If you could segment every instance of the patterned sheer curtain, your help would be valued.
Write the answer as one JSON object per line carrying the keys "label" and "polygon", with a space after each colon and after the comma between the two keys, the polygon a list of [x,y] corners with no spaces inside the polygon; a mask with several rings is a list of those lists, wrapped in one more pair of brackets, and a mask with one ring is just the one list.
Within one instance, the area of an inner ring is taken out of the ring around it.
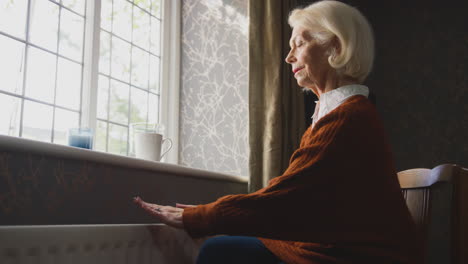
{"label": "patterned sheer curtain", "polygon": [[289,158],[293,152],[299,145],[301,137],[305,130],[304,111],[304,98],[301,88],[298,87],[291,71],[291,67],[284,61],[289,49],[289,39],[291,35],[291,30],[287,22],[289,12],[297,5],[296,0],[249,0],[249,9],[250,22],[249,31],[249,127],[250,157],[249,164],[250,174],[249,191],[253,192],[267,185],[269,180],[282,174],[289,164]]}

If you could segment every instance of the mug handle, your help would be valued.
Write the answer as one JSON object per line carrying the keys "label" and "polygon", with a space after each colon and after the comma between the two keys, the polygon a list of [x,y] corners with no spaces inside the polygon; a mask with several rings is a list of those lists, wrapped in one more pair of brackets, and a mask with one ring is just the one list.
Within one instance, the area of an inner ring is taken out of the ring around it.
{"label": "mug handle", "polygon": [[164,145],[165,142],[169,142],[169,146],[167,150],[166,149],[160,157],[160,160],[162,160],[162,159],[169,151],[172,147],[172,141],[168,138],[164,138],[161,144],[162,145]]}

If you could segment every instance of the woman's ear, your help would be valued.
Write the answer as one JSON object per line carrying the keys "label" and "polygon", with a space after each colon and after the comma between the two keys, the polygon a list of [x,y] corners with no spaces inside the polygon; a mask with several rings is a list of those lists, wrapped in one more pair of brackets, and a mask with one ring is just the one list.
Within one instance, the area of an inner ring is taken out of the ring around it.
{"label": "woman's ear", "polygon": [[331,40],[327,43],[327,50],[326,55],[329,56],[332,61],[341,53],[341,47],[339,39],[335,36],[333,36]]}
{"label": "woman's ear", "polygon": [[341,44],[337,36],[334,36],[333,39],[333,44],[335,47],[337,54],[341,54]]}
{"label": "woman's ear", "polygon": [[341,54],[341,45],[339,40],[337,36],[334,36],[330,42],[330,45],[331,55],[334,57],[340,54]]}

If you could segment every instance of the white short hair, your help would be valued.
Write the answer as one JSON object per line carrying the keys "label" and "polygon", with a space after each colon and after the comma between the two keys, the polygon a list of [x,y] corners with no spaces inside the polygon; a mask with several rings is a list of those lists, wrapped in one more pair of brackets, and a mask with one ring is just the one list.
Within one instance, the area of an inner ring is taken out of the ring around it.
{"label": "white short hair", "polygon": [[312,37],[323,44],[329,42],[335,37],[339,42],[341,51],[339,53],[335,50],[331,50],[329,54],[328,61],[331,66],[337,70],[339,75],[352,77],[362,84],[372,69],[374,57],[374,39],[372,29],[366,18],[355,8],[341,2],[325,0],[314,3],[304,8],[295,9],[290,13],[288,21],[290,26],[294,28],[297,26],[303,27],[310,31]]}

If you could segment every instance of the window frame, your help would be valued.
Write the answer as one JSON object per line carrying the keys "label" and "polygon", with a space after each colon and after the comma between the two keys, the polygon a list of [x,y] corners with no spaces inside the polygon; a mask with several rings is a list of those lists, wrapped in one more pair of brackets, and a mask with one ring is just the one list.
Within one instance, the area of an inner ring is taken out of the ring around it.
{"label": "window frame", "polygon": [[174,164],[178,164],[179,152],[179,124],[180,102],[179,104],[181,74],[180,73],[181,59],[180,55],[181,51],[181,0],[163,0],[163,11],[162,16],[165,21],[162,28],[163,41],[161,45],[161,58],[162,64],[160,94],[160,104],[159,118],[160,122],[166,126],[166,136],[172,140],[172,149],[166,154],[166,161]]}
{"label": "window frame", "polygon": [[[84,67],[84,47],[86,35],[85,24],[83,28],[83,35],[82,46],[83,52],[81,56],[81,62],[70,56],[67,56],[60,53],[59,46],[61,25],[62,9],[81,17],[86,22],[87,19],[85,11],[82,15],[77,11],[65,6],[61,1],[47,0],[50,4],[58,6],[57,45],[56,50],[51,50],[50,47],[45,47],[33,42],[30,38],[31,22],[31,5],[33,0],[27,0],[26,7],[26,18],[24,30],[24,39],[7,32],[0,32],[0,36],[22,43],[24,46],[24,56],[22,59],[23,71],[22,75],[21,93],[17,93],[4,90],[0,90],[0,93],[9,96],[17,98],[21,100],[20,107],[20,113],[18,133],[17,137],[23,137],[24,129],[24,115],[25,103],[26,101],[40,104],[45,106],[52,107],[52,123],[50,139],[50,143],[54,144],[55,134],[55,129],[56,125],[55,121],[56,117],[56,110],[59,109],[71,112],[78,114],[78,120],[82,119],[82,110],[81,96],[83,92],[83,73],[82,71]],[[40,51],[41,53],[50,55],[55,57],[55,70],[54,93],[52,102],[48,102],[47,100],[35,98],[26,94],[27,82],[27,77],[30,65],[28,58],[32,49]],[[73,109],[72,107],[60,105],[56,100],[57,94],[57,84],[59,60],[63,60],[77,64],[82,68],[81,72],[82,76],[79,84],[80,94],[80,103],[78,109]]]}
{"label": "window frame", "polygon": [[[178,164],[179,124],[179,102],[180,80],[180,64],[181,0],[161,0],[161,20],[163,21],[161,29],[161,36],[162,38],[160,52],[161,63],[160,67],[159,108],[158,112],[159,116],[159,122],[165,126],[165,137],[172,139],[172,148],[163,160],[170,163]],[[85,18],[84,33],[83,58],[82,65],[81,102],[79,115],[81,127],[88,127],[96,131],[97,115],[97,104],[99,69],[99,60],[100,54],[99,47],[100,35],[101,1],[89,0],[86,1],[84,17]],[[21,111],[23,111],[23,107],[25,98],[24,91],[24,82],[23,84],[23,94],[19,96],[11,94],[7,91],[2,91],[3,94],[10,95],[17,97],[22,98]],[[31,0],[29,0],[26,26],[29,27],[29,12]],[[23,113],[22,113],[20,123],[20,135],[23,128]],[[24,60],[27,64],[27,50]],[[15,37],[6,35],[15,40],[19,40]],[[55,107],[64,108],[56,105],[55,105]],[[28,35],[25,40],[28,41]]]}
{"label": "window frame", "polygon": [[[163,124],[166,128],[165,137],[170,138],[172,142],[172,150],[165,156],[165,161],[174,164],[178,164],[179,124],[179,108],[180,64],[181,0],[161,0],[162,4],[161,13],[162,24],[161,33],[162,38],[160,55],[161,57],[160,73],[159,122]],[[97,111],[97,101],[99,70],[99,48],[94,49],[91,47],[99,47],[100,35],[101,1],[94,1],[88,0],[86,7],[86,13],[84,58],[82,98],[82,108],[81,126],[90,128],[96,131]]]}

